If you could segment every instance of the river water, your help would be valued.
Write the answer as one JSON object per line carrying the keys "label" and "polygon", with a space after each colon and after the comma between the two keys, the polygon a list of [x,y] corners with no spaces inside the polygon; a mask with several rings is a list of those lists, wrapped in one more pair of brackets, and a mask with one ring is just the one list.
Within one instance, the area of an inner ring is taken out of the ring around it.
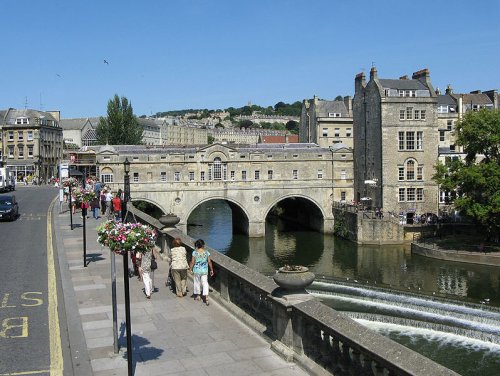
{"label": "river water", "polygon": [[308,290],[328,305],[347,314],[359,322],[438,362],[462,375],[476,375],[489,376],[500,375],[500,268],[442,261],[411,254],[409,246],[361,246],[336,237],[303,230],[277,220],[267,221],[265,238],[251,239],[245,236],[232,234],[231,210],[223,200],[213,200],[200,205],[192,214],[188,222],[188,233],[191,237],[204,239],[209,246],[261,273],[271,275],[284,264],[298,264],[308,266],[316,275],[316,280]]}

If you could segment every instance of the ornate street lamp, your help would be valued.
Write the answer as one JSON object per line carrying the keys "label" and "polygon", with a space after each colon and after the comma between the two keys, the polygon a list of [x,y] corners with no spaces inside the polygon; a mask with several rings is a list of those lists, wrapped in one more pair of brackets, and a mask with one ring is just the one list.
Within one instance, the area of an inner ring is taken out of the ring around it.
{"label": "ornate street lamp", "polygon": [[[125,310],[127,345],[127,354],[128,372],[128,376],[133,376],[132,351],[131,324],[130,315],[130,306],[129,285],[128,262],[129,255],[127,251],[123,255],[123,268],[124,278],[125,300]],[[124,222],[126,218],[126,209],[128,201],[130,197],[130,178],[129,180],[130,164],[128,158],[126,158],[123,164],[124,168],[124,199],[122,203],[122,222]]]}

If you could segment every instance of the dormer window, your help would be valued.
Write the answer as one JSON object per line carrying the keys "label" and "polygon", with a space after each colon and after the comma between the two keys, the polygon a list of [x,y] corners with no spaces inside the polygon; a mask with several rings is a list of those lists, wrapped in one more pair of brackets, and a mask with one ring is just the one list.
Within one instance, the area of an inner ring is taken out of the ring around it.
{"label": "dormer window", "polygon": [[398,91],[399,97],[416,97],[416,91],[414,90],[400,90]]}
{"label": "dormer window", "polygon": [[16,121],[15,124],[29,124],[29,118],[25,117],[18,117],[17,119],[16,117]]}

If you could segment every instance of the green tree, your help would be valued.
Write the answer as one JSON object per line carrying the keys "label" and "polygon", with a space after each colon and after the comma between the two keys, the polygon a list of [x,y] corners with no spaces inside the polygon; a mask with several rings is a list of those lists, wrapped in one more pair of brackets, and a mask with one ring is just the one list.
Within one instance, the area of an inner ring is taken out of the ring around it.
{"label": "green tree", "polygon": [[289,131],[293,134],[298,134],[299,132],[299,123],[295,121],[291,120],[287,122],[285,126],[288,131]]}
{"label": "green tree", "polygon": [[343,97],[341,95],[337,95],[339,96],[336,96],[334,100],[337,101],[343,101]]}
{"label": "green tree", "polygon": [[434,178],[441,188],[457,194],[453,202],[456,208],[473,219],[486,230],[488,237],[500,233],[500,110],[491,111],[483,110],[478,112],[469,112],[458,122],[456,130],[457,134],[457,144],[463,146],[466,154],[465,160],[454,160],[447,159],[444,164],[438,163]]}
{"label": "green tree", "polygon": [[243,128],[247,129],[248,128],[252,127],[253,123],[251,120],[242,120],[239,124],[240,129]]}
{"label": "green tree", "polygon": [[143,129],[138,122],[136,117],[133,113],[132,105],[131,105],[126,97],[119,97],[116,93],[114,98],[108,101],[107,110],[107,117],[101,117],[98,125],[96,129],[97,137],[97,142],[102,145],[106,144],[117,145],[136,145],[142,143],[142,135]]}
{"label": "green tree", "polygon": [[207,143],[210,145],[214,143],[215,139],[212,135],[208,135],[208,139]]}

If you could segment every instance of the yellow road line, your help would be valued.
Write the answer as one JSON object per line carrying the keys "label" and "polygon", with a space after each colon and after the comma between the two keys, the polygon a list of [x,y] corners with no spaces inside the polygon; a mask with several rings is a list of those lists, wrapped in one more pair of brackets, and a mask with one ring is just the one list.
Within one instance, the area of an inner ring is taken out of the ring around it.
{"label": "yellow road line", "polygon": [[52,210],[57,197],[50,204],[47,215],[47,251],[48,273],[48,311],[49,325],[50,347],[50,376],[63,376],[63,361],[58,312],[57,286],[56,279],[54,253],[52,238]]}

